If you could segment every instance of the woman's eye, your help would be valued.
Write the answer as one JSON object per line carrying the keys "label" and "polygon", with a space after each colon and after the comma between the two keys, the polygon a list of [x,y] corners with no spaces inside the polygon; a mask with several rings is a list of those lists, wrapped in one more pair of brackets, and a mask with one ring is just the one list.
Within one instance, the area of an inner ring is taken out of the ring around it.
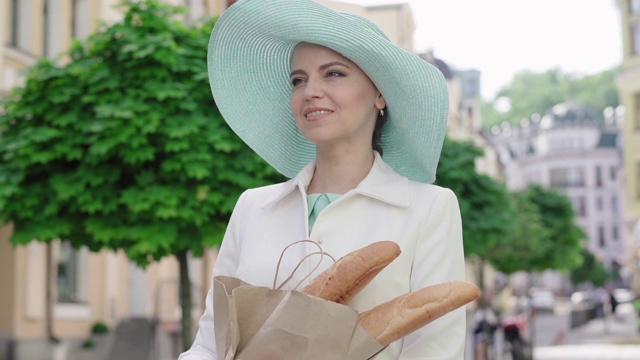
{"label": "woman's eye", "polygon": [[327,77],[340,77],[344,76],[344,73],[341,72],[336,70],[332,70],[328,72],[327,73]]}
{"label": "woman's eye", "polygon": [[291,79],[291,85],[295,87],[296,86],[300,84],[303,80],[300,78],[295,78]]}

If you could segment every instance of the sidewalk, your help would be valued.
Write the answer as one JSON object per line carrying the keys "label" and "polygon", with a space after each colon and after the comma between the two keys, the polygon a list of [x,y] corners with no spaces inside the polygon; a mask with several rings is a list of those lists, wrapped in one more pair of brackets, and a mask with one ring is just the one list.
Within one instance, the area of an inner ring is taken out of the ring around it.
{"label": "sidewalk", "polygon": [[640,334],[637,329],[636,324],[636,314],[631,304],[621,304],[615,316],[612,315],[605,318],[597,318],[584,325],[569,332],[562,344],[582,344],[607,343],[621,345],[627,344],[630,345],[640,345]]}
{"label": "sidewalk", "polygon": [[535,360],[640,360],[640,334],[637,329],[636,322],[636,315],[630,304],[622,304],[615,317],[599,318],[593,320],[581,327],[568,331],[561,340],[560,345],[536,347],[534,351]]}

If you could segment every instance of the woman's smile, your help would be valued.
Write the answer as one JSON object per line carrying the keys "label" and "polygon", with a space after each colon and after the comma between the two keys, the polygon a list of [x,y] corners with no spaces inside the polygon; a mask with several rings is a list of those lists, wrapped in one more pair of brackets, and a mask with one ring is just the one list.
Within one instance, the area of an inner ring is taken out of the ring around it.
{"label": "woman's smile", "polygon": [[291,61],[291,72],[290,76],[292,89],[290,99],[291,110],[300,133],[311,142],[319,146],[327,146],[344,145],[370,148],[373,131],[379,110],[385,107],[384,99],[368,76],[354,63],[331,49],[313,44],[299,44],[294,52]]}
{"label": "woman's smile", "polygon": [[329,115],[333,113],[333,111],[326,109],[321,109],[316,107],[312,107],[304,111],[304,115],[307,120],[310,121],[314,121],[322,119]]}

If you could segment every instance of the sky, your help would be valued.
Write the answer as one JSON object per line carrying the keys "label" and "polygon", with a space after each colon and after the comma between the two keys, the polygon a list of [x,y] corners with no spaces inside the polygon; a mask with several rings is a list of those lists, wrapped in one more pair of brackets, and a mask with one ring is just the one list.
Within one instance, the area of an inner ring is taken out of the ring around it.
{"label": "sky", "polygon": [[456,70],[476,69],[481,72],[481,96],[491,100],[501,87],[509,84],[515,73],[523,70],[543,72],[552,68],[561,68],[565,73],[580,74],[592,74],[607,70],[620,64],[622,60],[622,46],[620,16],[614,0],[339,0],[346,2],[372,5],[390,3],[408,3],[412,10],[415,25],[414,50],[420,53],[431,49],[435,55]]}

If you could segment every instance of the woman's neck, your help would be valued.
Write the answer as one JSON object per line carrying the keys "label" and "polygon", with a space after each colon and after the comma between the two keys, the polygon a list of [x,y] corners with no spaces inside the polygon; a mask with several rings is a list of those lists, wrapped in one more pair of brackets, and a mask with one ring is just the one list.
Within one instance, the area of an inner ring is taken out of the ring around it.
{"label": "woman's neck", "polygon": [[316,158],[315,171],[312,179],[307,189],[307,194],[320,193],[328,193],[343,194],[354,188],[367,176],[371,169],[374,162],[374,152],[370,148],[366,149],[340,148],[322,149],[318,147]]}

